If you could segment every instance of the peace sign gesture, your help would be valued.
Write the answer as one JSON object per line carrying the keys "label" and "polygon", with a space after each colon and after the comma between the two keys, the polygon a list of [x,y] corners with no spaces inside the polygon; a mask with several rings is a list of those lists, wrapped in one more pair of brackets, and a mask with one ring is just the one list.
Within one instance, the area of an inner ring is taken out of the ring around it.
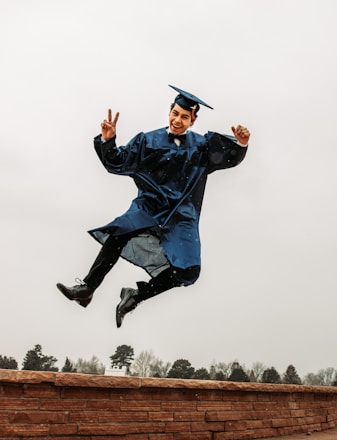
{"label": "peace sign gesture", "polygon": [[105,119],[101,124],[101,131],[103,139],[106,141],[112,138],[116,135],[116,126],[119,116],[119,112],[117,112],[113,120],[112,119],[112,113],[111,109],[108,109],[108,120]]}

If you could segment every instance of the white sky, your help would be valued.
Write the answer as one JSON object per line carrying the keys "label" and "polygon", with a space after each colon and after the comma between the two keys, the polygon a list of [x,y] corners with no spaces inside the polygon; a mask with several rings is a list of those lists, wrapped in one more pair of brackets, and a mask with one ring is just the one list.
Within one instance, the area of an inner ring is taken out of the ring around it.
{"label": "white sky", "polygon": [[[0,119],[1,245],[0,249],[1,287],[0,354],[15,357],[20,366],[27,351],[40,343],[44,354],[57,357],[62,368],[66,355],[74,361],[95,355],[106,365],[119,344],[132,345],[137,356],[142,350],[151,350],[166,363],[187,358],[196,369],[217,362],[238,361],[248,367],[257,360],[282,372],[292,363],[301,376],[328,367],[337,368],[336,335],[336,228],[337,220],[336,197],[337,47],[336,0],[173,0],[166,2],[155,0],[0,0]],[[210,175],[200,225],[202,244],[202,274],[195,286],[173,290],[143,304],[125,320],[121,329],[115,328],[115,310],[121,287],[134,287],[137,280],[148,280],[145,272],[121,260],[96,293],[93,302],[86,310],[62,297],[54,285],[59,281],[72,286],[75,277],[85,276],[100,247],[85,231],[108,222],[125,211],[137,192],[131,179],[107,174],[94,152],[92,143],[108,107],[121,113],[118,125],[118,142],[123,145],[138,132],[166,126],[169,106],[175,96],[168,83],[192,92],[214,107],[214,111],[202,109],[194,130],[204,134],[207,130],[230,133],[231,124],[246,124],[252,134],[248,155],[240,167]]]}

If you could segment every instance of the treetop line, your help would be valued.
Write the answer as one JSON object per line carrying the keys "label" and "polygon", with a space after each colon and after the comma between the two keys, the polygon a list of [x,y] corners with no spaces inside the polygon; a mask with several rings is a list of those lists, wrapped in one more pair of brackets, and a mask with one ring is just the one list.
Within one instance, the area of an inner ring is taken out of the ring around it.
{"label": "treetop line", "polygon": [[[221,362],[213,363],[209,369],[203,367],[196,370],[187,359],[179,359],[172,363],[163,361],[155,356],[152,351],[143,351],[135,358],[134,349],[128,345],[119,345],[110,359],[112,368],[124,369],[126,375],[146,377],[191,379],[204,380],[213,380],[243,382],[258,382],[263,383],[309,385],[314,386],[337,386],[337,370],[333,368],[320,369],[317,373],[309,373],[301,380],[294,366],[290,364],[282,375],[273,367],[267,367],[261,362],[254,362],[250,369],[236,361],[227,363]],[[37,344],[33,349],[27,351],[22,364],[22,370],[47,371],[59,372],[59,368],[55,365],[58,360],[53,356],[43,355],[41,345]],[[89,361],[79,358],[75,363],[67,357],[60,372],[95,374],[105,374],[105,367],[95,355]],[[0,355],[0,369],[19,369],[16,358]]]}

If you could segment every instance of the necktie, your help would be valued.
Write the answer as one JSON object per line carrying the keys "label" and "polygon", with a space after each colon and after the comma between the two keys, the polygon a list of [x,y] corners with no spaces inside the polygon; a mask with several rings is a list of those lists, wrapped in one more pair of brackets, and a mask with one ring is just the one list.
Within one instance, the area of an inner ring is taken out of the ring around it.
{"label": "necktie", "polygon": [[168,133],[168,138],[170,142],[174,142],[175,139],[181,140],[179,141],[182,143],[185,141],[186,137],[186,135],[176,135],[172,133]]}

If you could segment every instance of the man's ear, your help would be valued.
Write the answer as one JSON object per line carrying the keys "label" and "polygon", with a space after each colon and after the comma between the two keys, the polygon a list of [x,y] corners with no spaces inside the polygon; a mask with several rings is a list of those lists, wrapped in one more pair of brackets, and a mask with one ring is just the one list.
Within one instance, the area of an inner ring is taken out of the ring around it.
{"label": "man's ear", "polygon": [[193,126],[194,122],[196,121],[197,117],[196,115],[195,115],[191,117],[191,121],[190,126]]}

